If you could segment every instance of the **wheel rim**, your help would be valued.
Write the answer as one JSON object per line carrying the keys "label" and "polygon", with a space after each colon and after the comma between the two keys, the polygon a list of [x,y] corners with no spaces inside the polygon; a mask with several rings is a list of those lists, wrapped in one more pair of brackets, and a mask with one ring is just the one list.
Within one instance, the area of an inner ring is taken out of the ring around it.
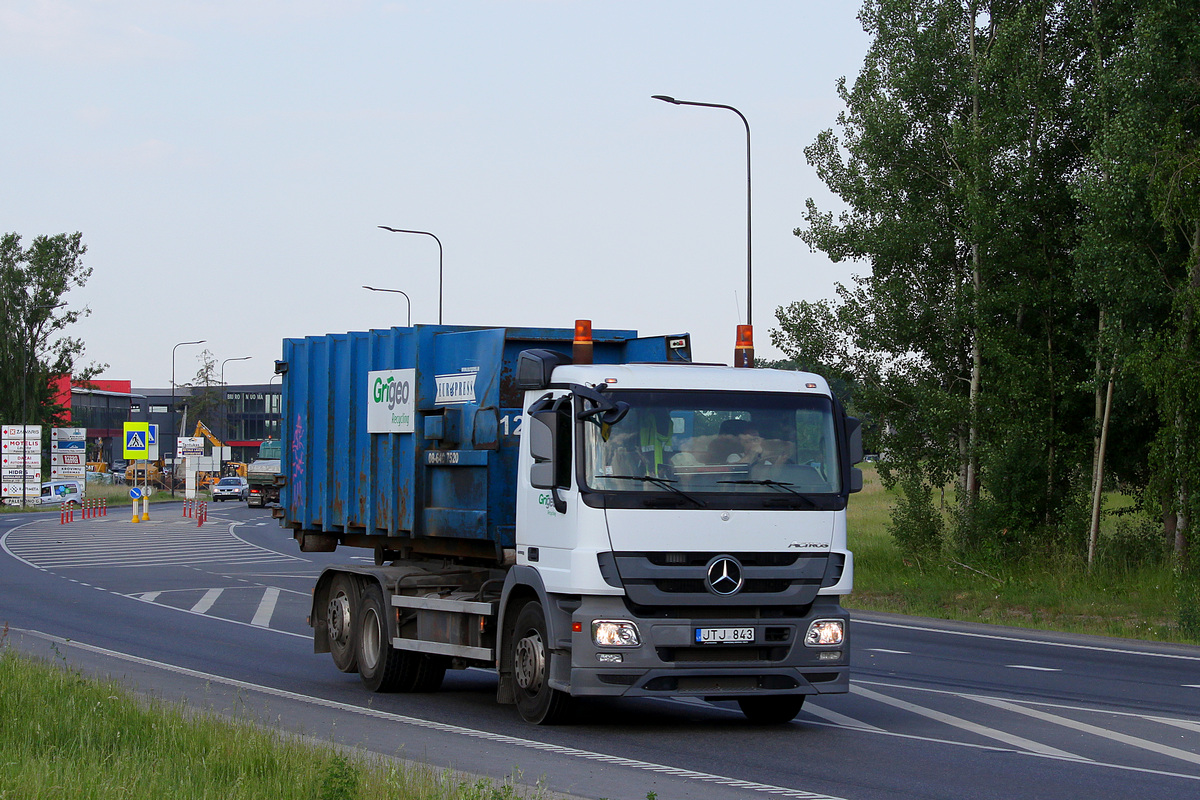
{"label": "wheel rim", "polygon": [[329,601],[327,615],[327,626],[329,639],[344,647],[348,641],[352,623],[349,599],[344,592],[340,591]]}
{"label": "wheel rim", "polygon": [[537,694],[542,685],[545,671],[545,656],[542,640],[538,631],[531,631],[516,643],[514,670],[516,681],[519,687],[531,694]]}
{"label": "wheel rim", "polygon": [[381,629],[379,617],[372,608],[364,611],[363,622],[363,632],[362,651],[363,659],[368,667],[373,668],[379,661],[381,650]]}

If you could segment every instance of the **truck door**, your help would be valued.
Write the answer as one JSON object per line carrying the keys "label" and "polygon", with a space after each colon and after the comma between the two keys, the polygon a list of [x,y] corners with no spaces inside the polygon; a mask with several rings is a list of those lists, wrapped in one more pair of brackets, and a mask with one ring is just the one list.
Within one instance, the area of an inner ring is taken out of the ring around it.
{"label": "truck door", "polygon": [[563,391],[547,393],[533,402],[526,415],[519,462],[517,525],[517,562],[535,567],[541,574],[547,590],[554,591],[552,584],[562,590],[571,585],[571,557],[577,544],[578,490],[573,479],[574,465],[572,397]]}

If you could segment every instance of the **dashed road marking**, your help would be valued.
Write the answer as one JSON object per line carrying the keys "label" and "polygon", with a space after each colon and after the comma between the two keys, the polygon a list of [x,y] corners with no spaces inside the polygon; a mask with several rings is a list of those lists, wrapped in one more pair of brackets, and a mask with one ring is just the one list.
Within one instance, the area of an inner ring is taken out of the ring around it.
{"label": "dashed road marking", "polygon": [[217,588],[213,588],[206,591],[202,597],[196,604],[191,607],[191,611],[198,614],[205,614],[210,610],[222,593],[223,589]]}
{"label": "dashed road marking", "polygon": [[276,587],[268,587],[263,596],[251,621],[251,625],[259,627],[269,627],[270,620],[273,613],[281,591]]}

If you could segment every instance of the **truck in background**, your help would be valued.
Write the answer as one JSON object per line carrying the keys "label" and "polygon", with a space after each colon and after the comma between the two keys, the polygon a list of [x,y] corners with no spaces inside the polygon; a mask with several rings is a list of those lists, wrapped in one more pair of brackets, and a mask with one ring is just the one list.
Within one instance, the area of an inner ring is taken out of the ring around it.
{"label": "truck in background", "polygon": [[853,563],[846,536],[847,498],[862,487],[860,429],[817,374],[692,364],[688,335],[641,337],[629,330],[595,331],[583,320],[573,330],[426,325],[285,340],[276,371],[284,377],[281,504],[272,511],[305,552],[328,552],[344,546],[373,550],[375,561],[326,567],[314,587],[311,615],[315,649],[375,692],[436,690],[448,668],[485,667],[498,671],[497,701],[511,704],[530,723],[550,724],[566,717],[572,697],[681,697],[736,701],[750,720],[767,724],[792,720],[808,695],[849,691],[848,617],[839,600],[852,589]]}
{"label": "truck in background", "polygon": [[249,484],[249,498],[248,505],[252,507],[263,507],[269,504],[278,504],[280,495],[281,475],[281,441],[268,439],[262,442],[257,455],[246,468],[245,475]]}

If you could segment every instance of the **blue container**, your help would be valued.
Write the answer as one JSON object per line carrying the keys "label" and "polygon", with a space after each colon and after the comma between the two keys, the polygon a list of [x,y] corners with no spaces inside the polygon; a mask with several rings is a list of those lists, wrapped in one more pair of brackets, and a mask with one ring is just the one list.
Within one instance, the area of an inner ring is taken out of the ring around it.
{"label": "blue container", "polygon": [[[523,398],[514,381],[519,352],[530,348],[550,349],[571,355],[574,329],[419,326],[283,340],[283,361],[276,368],[283,371],[283,522],[307,549],[332,549],[335,544],[374,548],[393,553],[413,552],[500,560],[504,548],[514,547],[517,462]],[[690,361],[689,335],[638,338],[634,330],[594,330],[594,363]]]}

